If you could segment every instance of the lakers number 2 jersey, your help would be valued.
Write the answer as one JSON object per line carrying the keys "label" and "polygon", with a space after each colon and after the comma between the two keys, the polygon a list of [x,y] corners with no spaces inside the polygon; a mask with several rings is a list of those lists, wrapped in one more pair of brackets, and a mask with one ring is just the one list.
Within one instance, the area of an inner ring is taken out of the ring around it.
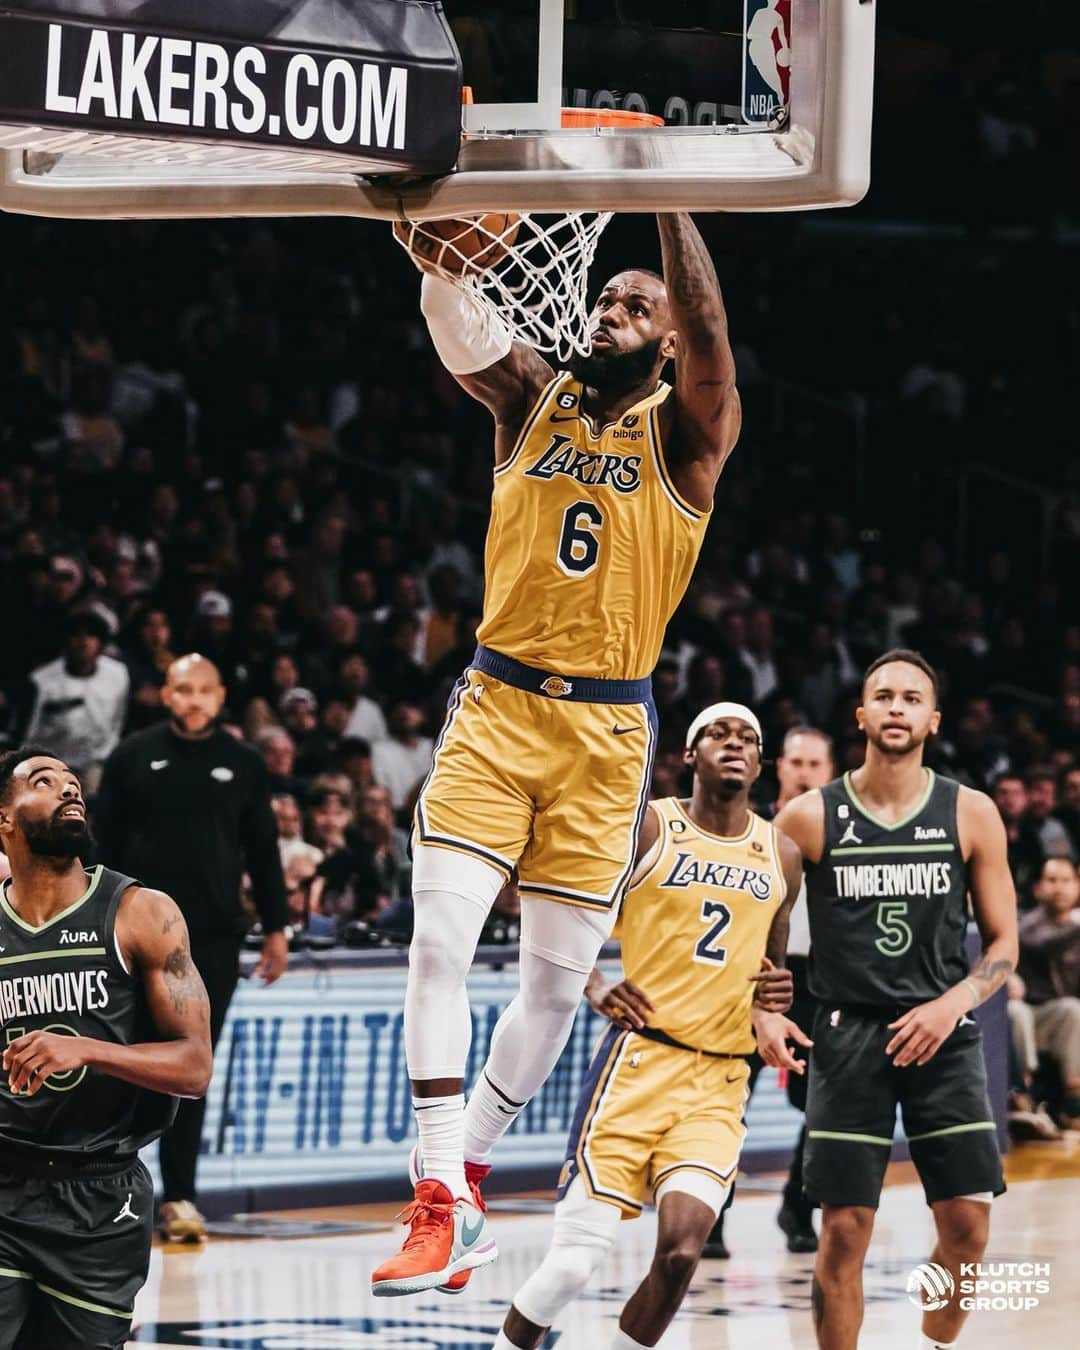
{"label": "lakers number 2 jersey", "polygon": [[694,823],[676,797],[650,803],[660,825],[659,838],[639,867],[624,900],[615,934],[621,937],[623,974],[645,992],[655,1008],[649,1024],[688,1047],[718,1054],[749,1054],[755,1047],[750,1018],[754,986],[748,978],[759,971],[771,922],[787,891],[773,824],[749,812],[745,831],[734,837],[715,836]]}
{"label": "lakers number 2 jersey", "polygon": [[676,491],[664,461],[657,411],[672,390],[664,383],[611,424],[596,429],[581,409],[582,385],[566,373],[549,383],[523,427],[509,459],[496,469],[485,557],[485,603],[478,641],[532,667],[599,678],[638,679],[650,674],[658,658],[666,625],[683,595],[699,553],[709,515],[693,508]]}

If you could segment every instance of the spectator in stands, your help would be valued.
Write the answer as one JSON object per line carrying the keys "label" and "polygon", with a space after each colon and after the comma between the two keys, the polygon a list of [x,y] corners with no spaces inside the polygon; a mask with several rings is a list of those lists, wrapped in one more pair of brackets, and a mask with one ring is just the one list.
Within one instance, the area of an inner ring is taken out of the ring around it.
{"label": "spectator in stands", "polygon": [[372,862],[370,851],[353,829],[354,811],[343,793],[327,786],[313,790],[308,810],[309,838],[325,855],[317,871],[322,883],[319,898],[320,911],[338,922],[339,927],[352,919],[374,917],[385,905],[379,876]]}
{"label": "spectator in stands", "polygon": [[1072,845],[1071,856],[1075,859],[1080,858],[1080,765],[1068,765],[1062,771],[1059,782],[1059,806],[1056,814],[1068,831]]}
{"label": "spectator in stands", "polygon": [[294,933],[310,931],[312,925],[312,916],[322,914],[320,903],[324,880],[317,872],[324,857],[319,850],[311,846],[306,846],[306,852],[294,852],[283,865],[286,901],[289,923]]}
{"label": "spectator in stands", "polygon": [[1022,909],[1030,904],[1030,887],[1044,855],[1038,832],[1027,815],[1027,793],[1023,780],[1018,774],[1004,773],[995,780],[992,795],[1006,829],[1008,858]]}
{"label": "spectator in stands", "polygon": [[372,753],[370,744],[362,738],[346,736],[341,741],[338,757],[340,771],[349,781],[354,799],[359,799],[361,793],[374,783],[372,764]]}
{"label": "spectator in stands", "polygon": [[305,641],[304,675],[307,683],[324,698],[328,696],[337,681],[343,660],[357,648],[359,625],[357,614],[346,604],[336,604],[311,629]]}
{"label": "spectator in stands", "polygon": [[416,788],[430,769],[433,741],[422,733],[424,717],[420,708],[411,702],[402,701],[395,704],[391,710],[389,722],[390,736],[372,746],[372,764],[375,781],[389,790],[392,805],[395,812],[401,812]]}
{"label": "spectator in stands", "polygon": [[384,625],[384,640],[376,665],[377,683],[382,690],[393,691],[395,697],[420,704],[427,692],[428,682],[423,671],[414,658],[420,630],[416,617],[411,611],[398,611],[390,614]]}
{"label": "spectator in stands", "polygon": [[1008,1005],[1011,1029],[1028,1087],[1038,1066],[1038,1054],[1047,1054],[1055,1063],[1062,1077],[1063,1093],[1059,1122],[1066,1129],[1080,1129],[1080,908],[1080,877],[1075,863],[1069,858],[1047,857],[1041,865],[1034,888],[1037,907],[1021,917],[1019,928],[1020,949],[1019,974],[1024,986],[1022,999],[1011,998]]}
{"label": "spectator in stands", "polygon": [[316,864],[322,861],[324,852],[303,838],[303,819],[298,800],[290,794],[276,792],[271,799],[277,830],[278,848],[284,870],[293,857],[301,856],[313,859]]}
{"label": "spectator in stands", "polygon": [[277,707],[283,726],[292,738],[296,747],[295,774],[302,779],[310,778],[328,768],[326,750],[319,732],[319,701],[311,690],[298,686],[286,691]]}
{"label": "spectator in stands", "polygon": [[31,672],[33,702],[24,740],[47,745],[79,775],[86,796],[93,796],[98,788],[103,763],[120,740],[126,716],[130,681],[126,665],[103,652],[109,628],[96,613],[76,613],[69,618],[62,656]]}
{"label": "spectator in stands", "polygon": [[364,790],[359,799],[356,834],[366,843],[379,884],[380,908],[394,904],[410,893],[411,871],[407,833],[395,824],[394,810],[388,788],[373,783]]}
{"label": "spectator in stands", "polygon": [[166,609],[155,605],[147,605],[137,612],[132,622],[130,639],[123,649],[123,658],[129,673],[131,696],[127,730],[136,730],[165,716],[161,700],[161,692],[166,672],[175,658],[171,642],[171,626]]}
{"label": "spectator in stands", "polygon": [[349,705],[349,714],[345,732],[346,737],[361,738],[371,743],[386,739],[388,732],[385,718],[379,705],[370,694],[370,669],[364,656],[358,651],[347,652],[340,660],[337,671],[339,692]]}
{"label": "spectator in stands", "polygon": [[301,779],[294,773],[296,748],[291,736],[284,728],[271,726],[258,733],[255,743],[268,772],[271,793],[299,798],[302,791]]}
{"label": "spectator in stands", "polygon": [[1035,827],[1043,854],[1056,857],[1073,857],[1072,842],[1068,831],[1055,814],[1057,803],[1057,776],[1050,766],[1040,766],[1029,771],[1025,780],[1027,791],[1027,817]]}
{"label": "spectator in stands", "polygon": [[457,645],[462,618],[461,609],[461,576],[451,564],[444,564],[428,572],[427,580],[431,603],[418,613],[419,633],[419,649],[416,655],[417,663],[427,670],[431,670],[445,654]]}

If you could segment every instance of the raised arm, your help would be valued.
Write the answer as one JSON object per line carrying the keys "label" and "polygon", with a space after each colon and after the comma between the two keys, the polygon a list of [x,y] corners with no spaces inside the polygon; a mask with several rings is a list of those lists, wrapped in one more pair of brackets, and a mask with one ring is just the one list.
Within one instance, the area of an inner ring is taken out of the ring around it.
{"label": "raised arm", "polygon": [[727,318],[715,270],[701,236],[688,213],[658,214],[664,277],[672,323],[677,335],[674,405],[668,417],[674,425],[665,428],[670,449],[670,468],[678,490],[694,507],[708,510],[720,472],[737,440],[741,424],[741,408],[735,381],[735,367],[728,336]]}
{"label": "raised arm", "polygon": [[421,309],[437,352],[445,367],[463,389],[490,410],[496,423],[495,465],[505,462],[538,396],[555,375],[548,363],[532,348],[514,338],[508,326],[467,289],[427,271],[418,263],[424,273],[421,289]]}
{"label": "raised arm", "polygon": [[209,1029],[209,1005],[202,979],[191,961],[186,924],[176,904],[166,894],[133,886],[124,894],[117,912],[116,933],[122,953],[141,978],[158,1039],[131,1045],[35,1030],[10,1042],[2,1057],[12,1091],[34,1095],[50,1075],[86,1065],[99,1072],[160,1093],[189,1097],[202,1097],[209,1083],[212,1063]]}

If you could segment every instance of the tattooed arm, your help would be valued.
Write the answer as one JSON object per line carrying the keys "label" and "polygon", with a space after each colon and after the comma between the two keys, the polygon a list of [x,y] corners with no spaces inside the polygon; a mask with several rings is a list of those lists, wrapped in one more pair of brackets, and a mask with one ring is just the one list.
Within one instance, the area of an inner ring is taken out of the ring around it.
{"label": "tattooed arm", "polygon": [[987,795],[961,786],[957,811],[960,843],[968,863],[972,907],[983,945],[982,954],[962,986],[969,994],[969,1002],[973,1006],[984,1001],[1001,986],[1015,969],[1018,958],[1018,928],[1016,892],[1007,857],[1007,841],[1004,826],[996,807]]}
{"label": "tattooed arm", "polygon": [[677,489],[692,506],[705,511],[711,505],[716,481],[737,440],[741,423],[741,407],[735,384],[735,366],[728,338],[727,318],[715,270],[701,236],[688,213],[658,214],[664,276],[673,325],[676,331],[675,392],[671,412],[664,414],[663,428],[670,447],[670,467]]}
{"label": "tattooed arm", "polygon": [[202,1097],[209,1083],[212,1061],[209,1027],[209,1002],[200,974],[192,962],[186,923],[176,903],[162,892],[132,886],[121,900],[116,919],[117,937],[126,961],[142,982],[151,1018],[160,1039],[126,1046],[103,1042],[90,1043],[101,1048],[85,1062],[103,1072],[152,1090],[184,1097]]}

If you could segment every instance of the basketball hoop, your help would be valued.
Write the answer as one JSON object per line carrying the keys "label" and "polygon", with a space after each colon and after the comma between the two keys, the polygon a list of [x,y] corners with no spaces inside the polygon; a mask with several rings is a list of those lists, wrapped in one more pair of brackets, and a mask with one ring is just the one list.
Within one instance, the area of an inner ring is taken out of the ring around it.
{"label": "basketball hoop", "polygon": [[[585,355],[589,352],[587,281],[599,238],[613,213],[569,211],[552,215],[529,212],[502,215],[494,213],[462,220],[462,229],[442,242],[437,262],[425,261],[428,269],[469,290],[508,325],[517,339],[563,362],[574,353]],[[653,114],[610,108],[563,108],[561,118],[562,129],[579,133],[616,134],[620,131],[664,127],[664,119]],[[426,239],[424,222],[402,222],[394,236],[409,251]]]}

